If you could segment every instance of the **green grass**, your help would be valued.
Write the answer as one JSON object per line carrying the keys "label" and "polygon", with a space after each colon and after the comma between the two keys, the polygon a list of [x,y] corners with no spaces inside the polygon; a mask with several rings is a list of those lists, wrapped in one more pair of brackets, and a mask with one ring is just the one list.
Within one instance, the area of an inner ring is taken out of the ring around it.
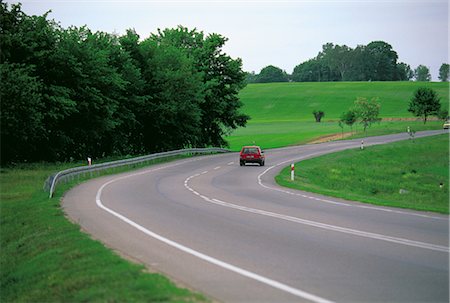
{"label": "green grass", "polygon": [[208,301],[203,296],[178,287],[162,275],[148,273],[143,266],[126,261],[97,241],[93,240],[86,234],[81,232],[79,227],[71,223],[65,218],[59,202],[63,192],[74,184],[60,185],[53,199],[48,199],[48,193],[42,190],[43,183],[48,176],[56,171],[68,168],[68,165],[36,164],[32,165],[23,165],[18,168],[2,168],[0,178],[1,251],[0,302],[89,302],[93,301],[112,302],[201,302]]}
{"label": "green grass", "polygon": [[[368,147],[363,150],[357,149],[344,151],[302,161],[296,164],[295,181],[290,181],[290,167],[285,167],[276,178],[278,184],[292,188],[379,205],[412,209],[416,210],[437,212],[447,214],[449,213],[449,135],[441,135],[418,139],[414,142],[410,140],[384,145]],[[400,189],[408,191],[400,195]],[[444,185],[441,190],[440,182]]]}
{"label": "green grass", "polygon": [[240,97],[244,104],[242,111],[250,115],[253,121],[260,122],[287,121],[313,121],[313,110],[323,110],[325,114],[324,120],[335,120],[339,118],[342,112],[347,110],[358,97],[365,97],[369,99],[376,96],[381,104],[380,116],[384,118],[414,117],[407,110],[409,102],[417,88],[424,86],[434,89],[438,94],[444,107],[449,108],[449,82],[322,82],[320,83],[281,83],[259,84],[250,84],[240,92]]}
{"label": "green grass", "polygon": [[[271,148],[275,148],[308,143],[323,136],[334,134],[341,135],[342,129],[334,122],[324,122],[318,123],[310,121],[289,122],[281,121],[279,122],[271,122],[251,123],[245,128],[240,128],[227,138],[231,150],[238,151],[244,145],[260,145],[263,149]],[[377,123],[368,128],[365,135],[361,126],[357,126],[357,134],[353,128],[355,134],[347,139],[367,136],[374,136],[405,132],[409,125],[413,131],[442,129],[442,121],[428,121],[425,125],[420,121],[388,121]],[[350,132],[350,128],[345,128],[343,132]]]}
{"label": "green grass", "polygon": [[[265,148],[270,148],[307,143],[322,136],[333,134],[338,134],[342,131],[337,122],[342,113],[350,108],[357,97],[378,98],[381,105],[380,117],[386,119],[416,119],[413,115],[406,110],[415,90],[422,86],[430,87],[438,92],[443,108],[449,108],[449,84],[438,82],[326,82],[324,83],[286,83],[250,84],[240,92],[240,97],[243,104],[242,112],[250,115],[251,119],[245,128],[237,129],[226,138],[232,150],[239,150],[242,145],[257,144]],[[369,136],[401,132],[409,126],[416,131],[441,128],[442,123],[435,121],[430,121],[425,125],[420,121],[385,121],[374,125],[367,131]],[[323,110],[326,114],[321,123],[314,123],[313,110]],[[357,126],[358,131],[362,133],[362,126]],[[349,132],[351,128],[345,127],[344,131]]]}

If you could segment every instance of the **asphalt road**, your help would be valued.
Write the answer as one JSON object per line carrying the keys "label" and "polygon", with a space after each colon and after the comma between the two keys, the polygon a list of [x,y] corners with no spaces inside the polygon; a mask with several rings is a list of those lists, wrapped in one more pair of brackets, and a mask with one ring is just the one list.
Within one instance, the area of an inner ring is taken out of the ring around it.
{"label": "asphalt road", "polygon": [[[343,149],[359,148],[361,139],[270,150],[266,150],[266,167],[250,166],[240,167],[237,153],[198,157],[164,164],[128,173],[91,180],[69,191],[63,199],[63,206],[68,216],[94,237],[127,257],[145,264],[152,270],[164,273],[180,284],[204,293],[214,300],[227,302],[449,302],[449,216],[374,206],[282,188],[275,184],[273,178],[284,167],[295,161]],[[380,144],[408,138],[407,134],[365,138],[364,145]],[[416,133],[416,137],[444,132]]]}

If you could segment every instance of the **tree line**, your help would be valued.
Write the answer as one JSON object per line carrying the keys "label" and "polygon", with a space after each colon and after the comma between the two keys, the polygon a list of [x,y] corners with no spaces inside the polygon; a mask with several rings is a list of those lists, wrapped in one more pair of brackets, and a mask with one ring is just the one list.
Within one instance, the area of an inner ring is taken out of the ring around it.
{"label": "tree line", "polygon": [[[270,65],[264,68],[257,75],[255,72],[247,73],[247,83],[253,83],[286,82],[290,81],[299,82],[355,81],[407,81],[413,79],[420,81],[430,81],[431,79],[429,68],[423,65],[419,65],[414,71],[408,64],[402,62],[398,62],[398,55],[391,45],[383,41],[375,41],[365,45],[359,45],[353,49],[345,45],[335,45],[332,43],[326,43],[316,57],[300,64],[295,67],[291,76],[276,66]],[[443,63],[439,71],[439,79],[442,81],[448,81],[449,77],[449,64]]]}
{"label": "tree line", "polygon": [[48,13],[41,16],[30,16],[21,11],[21,4],[9,6],[1,1],[0,24],[0,74],[2,84],[0,88],[1,108],[1,162],[5,163],[17,161],[64,160],[115,155],[140,154],[190,147],[224,146],[228,143],[222,137],[232,129],[245,125],[249,117],[238,111],[242,105],[237,94],[246,85],[241,59],[233,59],[221,50],[228,39],[218,34],[205,35],[201,32],[181,27],[161,30],[142,40],[134,30],[129,30],[122,36],[101,32],[92,32],[87,26],[63,28],[53,20],[49,20]]}

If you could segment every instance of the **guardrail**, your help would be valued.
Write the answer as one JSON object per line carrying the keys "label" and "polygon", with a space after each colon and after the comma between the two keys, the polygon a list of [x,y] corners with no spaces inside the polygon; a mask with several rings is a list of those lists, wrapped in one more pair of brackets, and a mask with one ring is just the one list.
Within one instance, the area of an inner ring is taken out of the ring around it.
{"label": "guardrail", "polygon": [[220,148],[192,148],[188,149],[178,150],[158,153],[127,159],[103,163],[87,166],[76,167],[64,170],[50,176],[47,179],[44,185],[44,190],[49,191],[49,198],[52,198],[53,194],[58,183],[82,174],[91,173],[113,168],[129,165],[138,164],[157,159],[186,154],[200,154],[221,153],[230,152],[229,150]]}

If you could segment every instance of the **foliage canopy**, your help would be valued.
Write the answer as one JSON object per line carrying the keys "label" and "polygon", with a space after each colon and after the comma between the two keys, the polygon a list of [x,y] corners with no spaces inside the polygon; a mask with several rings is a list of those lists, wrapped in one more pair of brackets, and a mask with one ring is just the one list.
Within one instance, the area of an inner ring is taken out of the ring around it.
{"label": "foliage canopy", "polygon": [[21,9],[21,5],[8,5],[2,2],[0,8],[0,19],[2,26],[0,33],[1,62],[0,69],[2,83],[0,93],[2,102],[1,119],[1,146],[2,162],[81,159],[87,156],[96,157],[111,155],[142,154],[186,147],[223,146],[227,144],[223,137],[232,129],[245,125],[249,117],[238,112],[242,105],[237,94],[245,85],[241,59],[233,59],[222,51],[226,38],[217,34],[205,35],[201,32],[183,27],[161,30],[142,41],[134,30],[129,30],[122,36],[100,32],[93,32],[87,27],[75,27],[63,28],[56,22],[48,19],[48,13],[41,16],[28,16]]}
{"label": "foliage canopy", "polygon": [[413,97],[410,101],[408,111],[412,112],[416,117],[422,117],[425,125],[428,116],[433,115],[438,115],[441,108],[440,99],[437,93],[433,89],[425,87],[421,87],[416,90]]}

